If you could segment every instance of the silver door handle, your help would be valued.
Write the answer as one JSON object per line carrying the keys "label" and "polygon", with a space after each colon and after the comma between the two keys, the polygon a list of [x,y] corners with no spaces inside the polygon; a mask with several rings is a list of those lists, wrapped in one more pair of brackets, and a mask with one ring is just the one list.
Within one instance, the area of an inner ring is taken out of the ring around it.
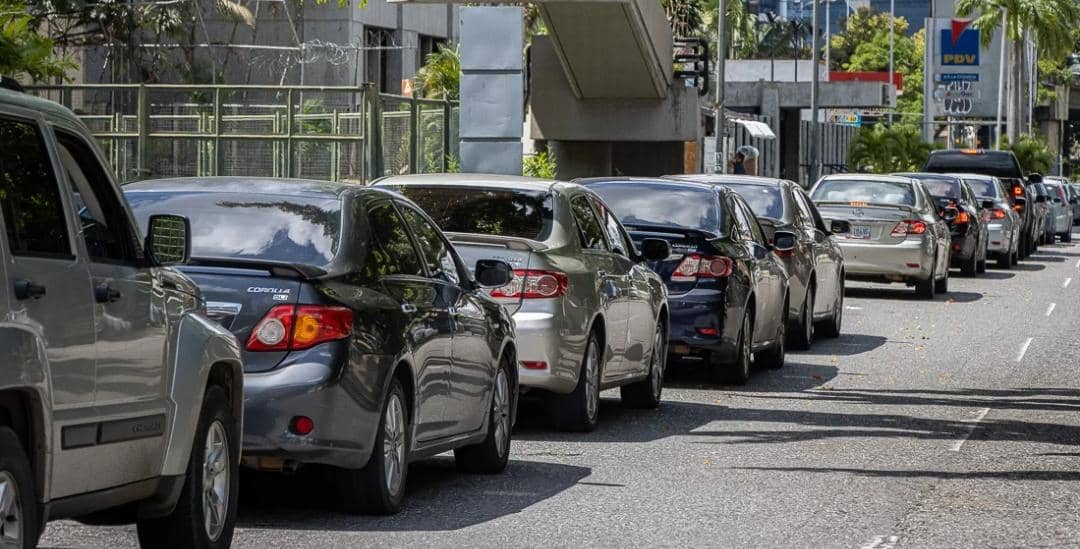
{"label": "silver door handle", "polygon": [[410,314],[417,312],[417,307],[410,303],[404,303],[400,306],[403,313]]}

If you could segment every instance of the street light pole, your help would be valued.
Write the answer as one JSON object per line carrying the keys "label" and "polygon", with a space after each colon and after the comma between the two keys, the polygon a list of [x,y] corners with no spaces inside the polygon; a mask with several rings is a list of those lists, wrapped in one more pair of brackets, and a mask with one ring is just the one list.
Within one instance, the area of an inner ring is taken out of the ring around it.
{"label": "street light pole", "polygon": [[[895,0],[890,0],[890,24],[889,47],[889,62],[888,77],[890,85],[894,85],[895,81],[894,74],[895,69],[894,65],[895,31]],[[893,113],[895,109],[891,107],[888,116],[888,124],[890,128],[893,123]]]}
{"label": "street light pole", "polygon": [[999,56],[999,67],[998,90],[996,118],[996,139],[995,148],[1000,151],[1002,147],[1001,137],[1002,135],[1002,119],[1003,103],[1005,98],[1006,90],[1005,84],[1006,80],[1005,68],[1006,62],[1006,48],[1009,47],[1006,37],[1006,10],[1002,8],[1001,36]]}
{"label": "street light pole", "polygon": [[827,71],[831,70],[831,3],[835,0],[823,0],[826,2],[825,7],[825,49],[824,58],[826,70]]}
{"label": "street light pole", "polygon": [[818,64],[819,55],[818,34],[818,6],[819,0],[813,0],[812,13],[812,56],[811,113],[811,134],[809,140],[809,156],[808,183],[812,186],[818,180],[819,152],[819,123],[818,119],[819,103],[818,91],[820,75]]}

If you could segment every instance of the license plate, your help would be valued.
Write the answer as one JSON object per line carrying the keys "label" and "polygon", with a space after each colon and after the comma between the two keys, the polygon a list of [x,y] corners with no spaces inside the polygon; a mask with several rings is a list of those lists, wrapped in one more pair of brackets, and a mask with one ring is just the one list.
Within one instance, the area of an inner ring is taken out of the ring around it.
{"label": "license plate", "polygon": [[871,227],[867,225],[852,225],[851,229],[849,234],[850,238],[857,239],[870,239],[871,235]]}

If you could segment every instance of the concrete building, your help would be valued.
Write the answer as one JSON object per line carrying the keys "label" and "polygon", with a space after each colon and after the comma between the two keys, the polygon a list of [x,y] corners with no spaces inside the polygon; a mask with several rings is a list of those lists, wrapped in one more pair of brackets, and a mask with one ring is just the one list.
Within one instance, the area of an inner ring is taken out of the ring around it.
{"label": "concrete building", "polygon": [[[890,8],[890,0],[822,0],[819,11],[822,26],[824,26],[826,8],[833,29],[837,29],[850,11],[867,6],[878,12],[888,12]],[[773,13],[784,19],[810,19],[813,5],[811,0],[760,0],[751,3],[752,10],[760,14]],[[909,24],[908,33],[913,34],[923,27],[924,19],[931,16],[931,2],[927,0],[894,0],[896,16],[905,18]]]}

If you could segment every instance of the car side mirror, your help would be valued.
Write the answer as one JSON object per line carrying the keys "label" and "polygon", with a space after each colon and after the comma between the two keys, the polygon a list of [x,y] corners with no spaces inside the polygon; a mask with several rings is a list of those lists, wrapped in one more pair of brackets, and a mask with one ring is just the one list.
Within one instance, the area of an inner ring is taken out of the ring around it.
{"label": "car side mirror", "polygon": [[1028,175],[1027,181],[1031,183],[1039,183],[1043,182],[1043,176],[1037,172],[1033,172]]}
{"label": "car side mirror", "polygon": [[776,231],[774,238],[774,242],[772,246],[772,250],[779,252],[788,252],[794,250],[798,241],[797,235],[793,233],[785,231]]}
{"label": "car side mirror", "polygon": [[984,200],[981,205],[983,209],[991,209],[995,208],[996,204],[993,200]]}
{"label": "car side mirror", "polygon": [[1047,196],[1043,195],[1036,196],[1036,200],[1035,198],[1036,203],[1043,203],[1047,202]]}
{"label": "car side mirror", "polygon": [[514,274],[510,265],[504,261],[489,259],[483,259],[477,261],[475,269],[475,277],[478,285],[483,288],[498,288],[508,285],[513,279]]}
{"label": "car side mirror", "polygon": [[184,216],[160,214],[150,216],[145,244],[145,248],[153,265],[161,266],[184,264],[190,260],[190,221]]}
{"label": "car side mirror", "polygon": [[1058,204],[1062,203],[1062,200],[1059,198],[1055,198],[1057,197],[1053,198],[1053,203]]}
{"label": "car side mirror", "polygon": [[671,248],[669,242],[663,239],[651,238],[644,238],[641,243],[642,253],[642,258],[648,261],[661,261],[667,258],[671,255]]}
{"label": "car side mirror", "polygon": [[830,224],[830,232],[833,234],[845,234],[850,233],[851,227],[850,222],[843,220],[832,220]]}
{"label": "car side mirror", "polygon": [[957,217],[960,211],[956,208],[951,206],[942,209],[941,216],[946,222],[952,223]]}

